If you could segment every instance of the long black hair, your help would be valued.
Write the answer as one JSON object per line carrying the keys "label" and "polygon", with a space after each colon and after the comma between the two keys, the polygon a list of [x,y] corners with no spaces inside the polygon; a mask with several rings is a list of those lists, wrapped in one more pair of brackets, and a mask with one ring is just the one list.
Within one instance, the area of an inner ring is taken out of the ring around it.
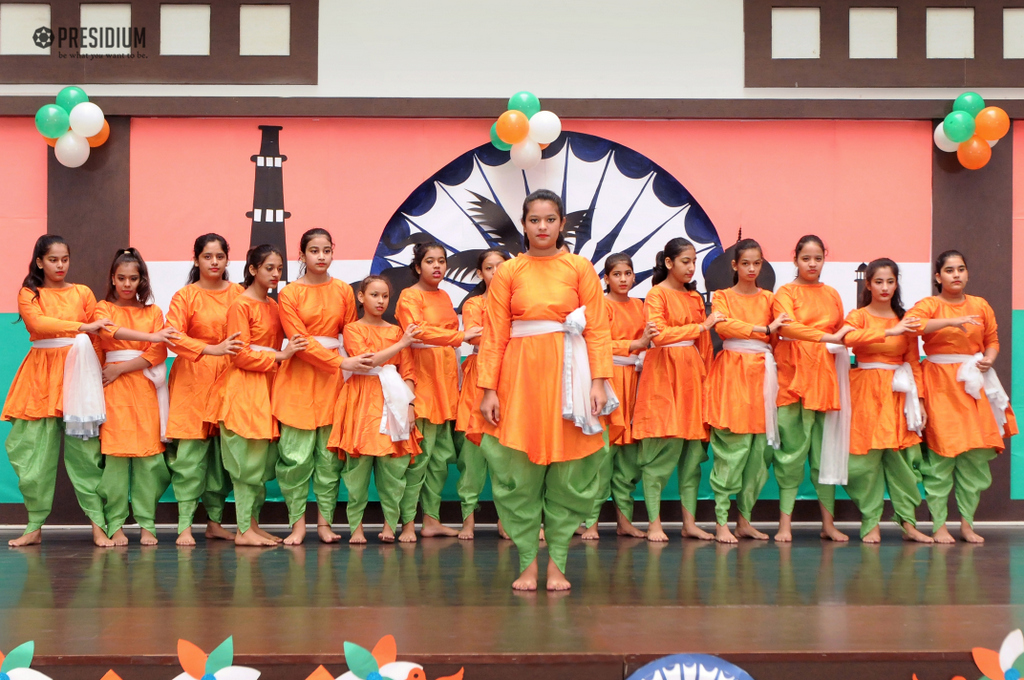
{"label": "long black hair", "polygon": [[900,275],[898,265],[892,260],[888,258],[879,258],[870,262],[864,272],[864,286],[858,302],[858,308],[867,307],[872,301],[872,293],[867,284],[872,280],[879,270],[887,268],[891,270],[897,284],[896,288],[890,299],[890,304],[893,311],[899,319],[903,318],[906,312],[903,306],[899,281]]}
{"label": "long black hair", "polygon": [[414,247],[412,260],[409,266],[418,281],[421,275],[421,266],[423,261],[430,250],[435,249],[440,249],[447,259],[447,252],[444,246],[436,241],[431,241],[424,243],[417,243]]}
{"label": "long black hair", "polygon": [[[655,259],[655,263],[652,276],[652,285],[656,285],[667,279],[669,271],[665,264],[665,259],[674,260],[686,249],[695,249],[693,243],[682,237],[678,237],[670,240],[665,246],[663,250],[658,252]],[[683,287],[691,291],[696,290],[697,284],[692,280]]]}
{"label": "long black hair", "polygon": [[[333,239],[330,233],[325,229],[317,227],[308,230],[300,237],[300,254],[304,254],[311,240],[318,237],[323,237],[327,239],[333,250],[334,244]],[[306,271],[306,266],[304,261],[300,261],[299,272],[300,277],[305,275]]]}
{"label": "long black hair", "polygon": [[44,259],[53,245],[64,245],[67,249],[70,257],[70,248],[64,238],[58,235],[46,234],[38,238],[35,243],[31,260],[28,269],[28,273],[22,283],[22,287],[30,289],[33,294],[33,300],[39,296],[38,288],[44,286],[45,280],[44,269],[37,264],[37,260]]}
{"label": "long black hair", "polygon": [[[199,236],[194,243],[194,261],[197,263],[206,246],[214,242],[218,242],[227,258],[229,255],[229,248],[226,239],[221,235],[214,233],[210,233]],[[198,264],[193,264],[188,276],[188,284],[196,283],[200,278],[201,274]],[[228,272],[225,266],[221,279],[227,281],[228,279]]]}
{"label": "long black hair", "polygon": [[[549,201],[555,205],[558,216],[560,220],[564,220],[565,216],[565,209],[561,198],[555,193],[546,189],[538,189],[527,196],[524,200],[521,222],[523,223],[524,231],[523,235],[524,243],[524,251],[530,250],[530,243],[528,237],[525,232],[525,221],[531,204],[538,201]],[[564,235],[560,229],[556,239],[556,249],[560,249],[566,245]]]}
{"label": "long black hair", "polygon": [[244,288],[250,287],[255,279],[255,275],[251,273],[250,268],[254,268],[258,270],[270,255],[275,254],[281,258],[284,263],[284,255],[278,246],[271,244],[263,244],[250,249],[247,253],[244,277],[242,284]]}
{"label": "long black hair", "polygon": [[798,241],[794,253],[794,259],[798,257],[804,247],[810,243],[815,243],[821,248],[823,255],[827,255],[827,251],[821,238],[812,234],[802,236]]}
{"label": "long black hair", "polygon": [[[747,250],[757,249],[763,261],[763,251],[759,243],[753,239],[748,238],[739,240],[734,247],[732,262],[733,265],[738,265],[741,257],[741,253]],[[738,270],[733,269],[733,285],[737,284],[739,280]]]}
{"label": "long black hair", "polygon": [[[940,253],[935,262],[935,274],[939,275],[947,260],[953,257],[959,257],[963,262],[966,269],[967,265],[966,258],[959,250],[947,250]],[[942,293],[942,286],[940,282],[936,281],[934,285],[937,293]]]}
{"label": "long black hair", "polygon": [[136,266],[140,278],[136,291],[136,298],[142,304],[147,306],[152,303],[153,299],[152,289],[147,266],[138,250],[132,247],[118,251],[111,265],[108,278],[108,288],[105,299],[110,302],[116,302],[118,298],[117,289],[113,281],[114,276],[121,265],[132,264]]}
{"label": "long black hair", "polygon": [[608,278],[615,267],[620,264],[626,263],[631,270],[635,270],[631,257],[625,253],[614,253],[607,256],[604,266],[605,286],[605,293],[610,292],[610,287],[608,282]]}

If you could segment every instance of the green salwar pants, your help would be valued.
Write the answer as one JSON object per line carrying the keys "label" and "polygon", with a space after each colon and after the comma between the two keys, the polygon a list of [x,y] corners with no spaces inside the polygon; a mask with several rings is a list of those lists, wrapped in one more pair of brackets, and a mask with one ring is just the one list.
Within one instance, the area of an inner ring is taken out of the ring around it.
{"label": "green salwar pants", "polygon": [[400,519],[400,502],[406,487],[406,475],[410,462],[410,456],[393,457],[389,456],[347,456],[342,466],[341,477],[348,491],[347,516],[350,527],[353,531],[362,523],[365,510],[368,502],[371,473],[375,482],[385,520],[394,532]]}
{"label": "green salwar pants", "polygon": [[110,455],[106,457],[99,494],[103,498],[107,537],[111,537],[122,528],[129,515],[129,505],[136,521],[143,529],[155,534],[155,516],[159,500],[170,484],[171,476],[163,453],[144,457],[125,457]]}
{"label": "green salwar pants", "polygon": [[605,446],[591,456],[598,458],[598,487],[593,506],[590,512],[584,520],[585,527],[589,528],[597,523],[601,511],[611,492],[611,480],[614,470],[614,460],[612,447],[607,442],[608,434],[605,429]]}
{"label": "green salwar pants", "polygon": [[[423,455],[426,459],[419,487],[416,490],[425,515],[439,520],[441,497],[448,475],[448,466],[457,463],[457,456],[453,433],[454,420],[439,424],[431,423],[425,419],[417,419],[417,426],[423,436],[421,444]],[[412,486],[407,486],[407,495],[413,491]],[[409,484],[415,483],[416,479],[410,479]],[[403,506],[403,521],[405,516],[405,510]]]}
{"label": "green salwar pants", "polygon": [[821,459],[823,430],[825,413],[806,409],[799,402],[778,408],[778,422],[782,449],[773,452],[773,467],[779,487],[780,513],[792,515],[798,489],[804,478],[805,464],[809,462],[811,479],[819,500],[828,512],[834,516],[835,489],[833,485],[819,484],[818,479]]}
{"label": "green salwar pants", "polygon": [[531,462],[525,453],[504,446],[492,435],[484,435],[481,445],[490,470],[494,502],[503,525],[519,552],[520,571],[525,570],[537,557],[542,516],[550,559],[565,574],[568,546],[576,529],[591,510],[598,483],[599,460],[594,454],[577,460],[540,465]]}
{"label": "green salwar pants", "polygon": [[613,465],[613,471],[610,483],[611,495],[616,506],[628,520],[632,522],[634,501],[632,494],[642,477],[639,461],[641,442],[637,441],[627,445],[611,445]]}
{"label": "green salwar pants", "polygon": [[678,468],[678,486],[681,504],[691,514],[695,514],[702,462],[707,460],[707,452],[704,444],[698,440],[687,440],[675,438],[649,438],[642,441],[639,459],[646,505],[650,521],[660,518],[660,507],[662,493],[673,471]]}
{"label": "green salwar pants", "polygon": [[281,423],[278,443],[278,457],[275,467],[276,475],[288,512],[290,526],[303,519],[307,506],[311,480],[319,512],[328,523],[332,523],[339,491],[342,462],[337,454],[330,452],[327,448],[333,425],[322,426],[314,430],[302,430]]}
{"label": "green salwar pants", "polygon": [[727,524],[732,495],[736,496],[738,510],[742,517],[749,521],[753,507],[768,477],[768,469],[774,450],[768,446],[766,435],[762,433],[736,434],[727,429],[711,428],[711,447],[713,454],[713,465],[709,480],[715,497],[716,522],[719,526]]}
{"label": "green salwar pants", "polygon": [[488,473],[487,461],[481,448],[468,439],[461,437],[463,440],[458,454],[457,467],[460,473],[457,489],[461,504],[463,522],[478,508],[480,496],[486,484]]}
{"label": "green salwar pants", "polygon": [[993,483],[989,462],[998,454],[992,449],[971,449],[951,458],[938,455],[929,449],[925,454],[922,470],[926,498],[935,531],[944,525],[947,518],[949,492],[954,489],[958,508],[961,518],[973,526],[975,512],[979,503],[981,493]]}
{"label": "green salwar pants", "polygon": [[23,497],[28,516],[25,534],[40,529],[50,514],[53,503],[62,436],[64,440],[64,463],[80,506],[90,521],[102,528],[106,525],[103,508],[103,501],[97,492],[103,476],[104,457],[101,453],[99,438],[84,440],[74,437],[64,437],[64,421],[58,418],[46,418],[37,420],[12,419],[12,428],[5,443],[9,460],[19,480],[19,489]]}
{"label": "green salwar pants", "polygon": [[883,512],[885,487],[883,460],[884,454],[882,450],[871,450],[866,454],[850,454],[848,465],[848,480],[844,488],[862,515],[860,530],[860,538],[864,537],[878,525]]}
{"label": "green salwar pants", "polygon": [[171,482],[178,505],[178,525],[177,530],[179,534],[191,527],[201,498],[210,522],[221,523],[226,499],[231,487],[222,463],[220,437],[213,437],[206,439],[180,439],[168,445],[165,456],[171,475]]}
{"label": "green salwar pants", "polygon": [[254,520],[258,521],[259,512],[266,499],[265,483],[274,477],[278,447],[270,440],[247,439],[229,430],[220,422],[221,449],[225,468],[231,480],[234,493],[238,528],[240,532],[248,531]]}
{"label": "green salwar pants", "polygon": [[907,522],[916,527],[916,508],[921,504],[922,499],[918,485],[922,480],[921,468],[923,464],[922,446],[918,444],[901,450],[883,450],[882,461],[883,471],[894,513],[894,520],[901,525]]}

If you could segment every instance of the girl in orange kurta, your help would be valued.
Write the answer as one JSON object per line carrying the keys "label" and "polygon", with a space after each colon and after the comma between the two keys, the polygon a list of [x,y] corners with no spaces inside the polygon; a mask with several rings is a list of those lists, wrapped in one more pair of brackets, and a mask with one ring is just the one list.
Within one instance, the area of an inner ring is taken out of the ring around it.
{"label": "girl in orange kurta", "polygon": [[[458,468],[460,473],[458,491],[462,506],[463,524],[458,538],[471,541],[474,537],[474,513],[487,479],[487,463],[479,446],[483,430],[483,420],[479,408],[482,393],[477,384],[477,356],[481,339],[477,337],[467,340],[473,347],[473,352],[462,363],[463,380],[459,397],[455,427],[457,445],[459,449]],[[487,289],[498,267],[510,258],[501,249],[487,249],[481,253],[478,259],[476,272],[484,288],[484,294],[468,298],[463,304],[462,311],[463,326],[467,329],[482,327],[484,322],[484,310],[487,299]],[[505,533],[499,519],[499,533]]]}
{"label": "girl in orange kurta", "polygon": [[318,509],[317,530],[321,542],[334,543],[341,539],[331,528],[341,479],[341,461],[327,447],[341,380],[339,369],[354,370],[369,367],[369,356],[342,357],[339,351],[342,332],[346,325],[356,320],[356,305],[351,285],[330,276],[328,270],[333,260],[334,244],[329,232],[319,227],[304,232],[300,241],[300,260],[304,269],[302,277],[281,290],[277,301],[286,337],[301,336],[308,342],[308,347],[280,365],[275,376],[272,402],[273,414],[280,423],[276,474],[288,511],[292,532],[283,542],[287,545],[302,544],[306,530],[305,514],[311,479]]}
{"label": "girl in orange kurta", "polygon": [[[390,284],[381,276],[368,276],[360,285],[358,299],[365,312],[361,320],[345,325],[343,336],[346,351],[353,356],[368,356],[370,365],[356,370],[344,382],[334,415],[334,424],[328,446],[343,462],[341,475],[348,491],[347,514],[351,531],[350,544],[366,544],[362,524],[372,472],[385,518],[385,525],[379,537],[383,542],[392,543],[400,516],[400,504],[406,484],[406,474],[412,457],[422,453],[418,443],[422,438],[416,428],[413,404],[415,372],[410,347],[418,334],[416,327],[411,325],[405,331],[383,320],[390,298]],[[382,433],[382,417],[386,424]]]}
{"label": "girl in orange kurta", "polygon": [[[779,330],[781,340],[775,348],[779,383],[778,414],[781,448],[774,453],[773,466],[780,491],[780,525],[775,541],[792,541],[791,518],[798,488],[803,481],[805,464],[809,461],[812,481],[816,489],[822,516],[822,537],[844,542],[849,538],[837,530],[833,522],[835,486],[818,482],[822,456],[825,412],[840,410],[841,400],[835,358],[825,343],[837,345],[836,351],[847,361],[845,348],[838,344],[850,328],[844,325],[843,305],[837,290],[818,281],[826,258],[822,239],[809,234],[798,241],[795,251],[796,279],[780,288],[775,295],[773,311],[776,316],[786,315],[792,320]],[[845,455],[848,444],[844,444],[834,455]]]}
{"label": "girl in orange kurta", "polygon": [[707,459],[704,390],[706,360],[699,347],[703,345],[710,354],[709,330],[724,318],[718,311],[705,318],[704,302],[692,281],[696,268],[696,252],[692,243],[683,238],[674,238],[656,256],[652,288],[645,301],[645,318],[656,326],[658,333],[653,339],[654,347],[647,352],[638,386],[632,436],[643,441],[639,459],[646,502],[650,521],[647,537],[649,541],[668,541],[660,520],[661,493],[673,471],[678,468],[679,488],[684,520],[682,536],[705,539],[714,537],[698,527],[694,519],[700,475],[700,464]]}
{"label": "girl in orange kurta", "polygon": [[[522,224],[525,232],[526,253],[500,266],[489,287],[484,335],[478,360],[478,386],[484,390],[480,409],[487,423],[481,445],[487,458],[497,512],[518,550],[522,572],[512,587],[519,590],[536,590],[538,577],[537,556],[542,512],[550,558],[547,573],[548,590],[566,590],[571,586],[564,574],[568,545],[574,532],[591,508],[597,491],[599,459],[592,455],[604,446],[600,417],[615,400],[609,400],[607,380],[612,377],[610,334],[600,283],[591,263],[580,256],[558,252],[565,220],[561,199],[551,191],[538,190],[524,200]],[[563,403],[565,344],[568,340],[573,348],[571,368],[573,403]]]}
{"label": "girl in orange kurta", "polygon": [[599,493],[593,509],[585,521],[586,528],[582,535],[583,540],[597,540],[599,536],[597,525],[600,512],[610,493],[616,506],[617,534],[643,538],[644,532],[632,525],[633,498],[632,494],[641,478],[639,463],[640,442],[632,437],[632,423],[639,377],[643,364],[643,353],[658,332],[654,322],[645,322],[643,300],[627,296],[635,281],[632,259],[625,252],[608,255],[605,262],[606,298],[613,352],[613,376],[610,383],[620,402],[619,408],[609,416],[609,446],[598,453],[602,458]]}
{"label": "girl in orange kurta", "polygon": [[417,426],[423,435],[423,453],[409,466],[405,494],[402,501],[402,541],[415,541],[415,517],[417,502],[423,506],[423,536],[456,536],[459,532],[439,522],[441,494],[448,475],[448,465],[458,462],[452,431],[457,414],[459,358],[455,350],[464,342],[480,336],[481,328],[472,327],[460,332],[458,318],[447,293],[439,288],[447,270],[446,251],[438,242],[416,244],[410,266],[418,278],[418,282],[400,294],[395,311],[396,319],[403,328],[414,325],[421,331],[412,347],[416,377],[417,393],[416,406]]}
{"label": "girl in orange kurta", "polygon": [[227,280],[228,245],[223,236],[211,233],[198,237],[194,244],[194,259],[187,286],[173,295],[167,314],[167,324],[183,334],[171,345],[178,357],[172,364],[168,381],[170,400],[166,437],[174,441],[167,445],[166,458],[178,507],[178,545],[196,545],[190,529],[201,497],[208,519],[205,535],[208,539],[234,540],[234,534],[221,527],[223,509],[230,487],[223,466],[219,439],[211,426],[204,421],[213,385],[230,364],[230,358],[241,346],[236,334],[228,337],[225,332],[228,307],[243,290],[241,286]]}
{"label": "girl in orange kurta", "polygon": [[881,537],[878,525],[883,510],[886,481],[897,520],[911,540],[928,543],[933,541],[915,528],[915,510],[921,501],[918,487],[921,458],[919,432],[923,431],[925,407],[920,395],[924,395],[917,337],[911,333],[921,325],[918,320],[906,315],[901,302],[898,265],[889,258],[871,261],[865,272],[865,282],[858,308],[847,315],[846,324],[854,328],[844,338],[845,344],[853,348],[858,364],[850,373],[852,412],[848,485],[844,486],[862,514],[861,537],[865,543],[878,543]]}
{"label": "girl in orange kurta", "polygon": [[[729,289],[714,291],[713,309],[725,318],[715,329],[723,341],[723,351],[718,354],[710,371],[707,383],[708,422],[711,428],[711,447],[714,459],[709,481],[715,495],[716,519],[716,541],[727,543],[737,543],[737,536],[765,540],[769,537],[750,525],[752,509],[768,477],[768,469],[774,449],[779,446],[776,406],[778,379],[771,344],[773,334],[789,320],[785,314],[776,317],[773,311],[774,295],[756,284],[764,261],[760,245],[752,239],[744,239],[735,244],[731,264],[734,271],[734,285]],[[728,529],[729,497],[735,493],[739,512],[736,536]]]}
{"label": "girl in orange kurta", "polygon": [[988,462],[1004,449],[1003,438],[1017,434],[1016,420],[1008,398],[992,367],[999,353],[998,329],[993,309],[984,299],[963,293],[969,277],[964,255],[956,251],[945,251],[936,260],[935,279],[939,294],[919,302],[907,315],[920,320],[927,358],[923,368],[925,404],[928,416],[925,437],[927,444],[923,473],[926,498],[933,521],[935,541],[943,543],[954,542],[945,526],[949,493],[955,486],[958,509],[961,515],[961,536],[965,541],[979,543],[984,541],[973,529],[974,515],[982,492],[990,486],[992,479]]}
{"label": "girl in orange kurta", "polygon": [[102,457],[98,438],[64,437],[63,388],[65,362],[75,335],[84,333],[95,334],[110,323],[109,319],[93,320],[96,302],[92,291],[84,285],[67,283],[66,278],[70,264],[70,251],[65,239],[56,235],[44,235],[37,239],[26,277],[18,294],[18,309],[33,345],[16,373],[3,406],[2,419],[11,422],[12,427],[5,444],[9,460],[18,478],[28,517],[25,534],[8,542],[11,547],[19,547],[41,543],[41,529],[52,508],[61,442],[63,438],[65,465],[80,505],[92,524],[93,540],[100,546],[113,545],[105,534],[102,501],[97,493],[102,474]]}
{"label": "girl in orange kurta", "polygon": [[244,290],[229,307],[226,332],[229,336],[238,332],[242,347],[232,358],[232,363],[220,378],[214,390],[222,399],[212,405],[208,421],[219,425],[224,465],[232,481],[238,526],[235,538],[236,545],[272,546],[282,541],[258,528],[258,513],[265,499],[265,482],[273,478],[276,459],[276,440],[279,434],[278,425],[271,408],[274,377],[278,364],[307,348],[308,341],[299,334],[290,338],[286,349],[280,350],[284,335],[279,319],[278,304],[267,294],[278,285],[283,269],[283,256],[276,246],[265,244],[251,249],[247,255]]}

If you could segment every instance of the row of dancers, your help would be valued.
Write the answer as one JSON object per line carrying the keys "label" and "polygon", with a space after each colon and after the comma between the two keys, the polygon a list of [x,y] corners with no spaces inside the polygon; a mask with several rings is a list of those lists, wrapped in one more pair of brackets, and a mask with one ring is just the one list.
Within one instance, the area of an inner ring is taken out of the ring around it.
{"label": "row of dancers", "polygon": [[[900,297],[898,264],[885,258],[869,263],[859,307],[846,316],[838,292],[819,281],[827,252],[820,237],[804,236],[794,250],[797,277],[774,293],[757,287],[763,251],[751,238],[735,244],[733,287],[714,292],[710,314],[693,282],[698,256],[689,240],[674,237],[657,256],[651,290],[644,301],[628,296],[634,282],[632,259],[621,253],[605,258],[605,292],[591,262],[564,249],[564,209],[557,194],[540,189],[523,202],[524,254],[513,259],[499,249],[484,251],[477,265],[484,292],[464,302],[462,327],[445,290],[446,252],[439,243],[417,243],[410,266],[418,281],[398,296],[395,326],[384,319],[393,292],[387,279],[370,275],[354,289],[328,274],[335,246],[327,230],[311,229],[300,240],[301,277],[271,298],[283,274],[283,255],[271,244],[248,251],[243,285],[227,281],[228,243],[215,233],[198,237],[188,285],[175,294],[166,315],[153,303],[146,262],[134,248],[117,251],[105,300],[97,303],[88,287],[67,282],[71,251],[60,236],[40,237],[17,303],[33,344],[11,386],[1,417],[13,423],[6,447],[28,510],[27,530],[11,546],[37,544],[51,507],[62,434],[67,471],[98,546],[123,545],[130,504],[144,544],[154,544],[157,500],[171,484],[178,502],[178,544],[191,546],[194,515],[201,500],[209,518],[205,535],[255,546],[302,543],[310,485],[316,500],[320,541],[338,542],[332,526],[341,482],[347,487],[350,543],[366,542],[361,524],[373,476],[385,517],[381,541],[415,541],[417,507],[423,508],[421,536],[454,535],[472,539],[474,510],[489,476],[502,534],[518,547],[521,573],[513,588],[536,589],[540,540],[548,545],[547,589],[569,589],[564,563],[573,533],[597,539],[597,517],[609,496],[615,501],[618,533],[668,541],[660,520],[661,496],[672,474],[677,471],[685,537],[726,541],[769,538],[750,524],[751,511],[772,468],[779,485],[780,519],[775,541],[790,541],[792,509],[808,463],[820,506],[823,539],[848,540],[833,524],[835,485],[843,485],[862,513],[861,538],[877,543],[886,487],[907,540],[952,542],[945,524],[949,492],[955,488],[964,540],[982,541],[971,525],[981,492],[991,484],[989,462],[1018,428],[992,365],[999,351],[995,316],[986,301],[963,292],[969,278],[964,255],[948,250],[935,261],[936,293],[905,312]],[[259,528],[267,481],[277,478],[293,530],[284,540]],[[710,448],[717,532],[704,532],[695,521],[698,485]],[[461,531],[440,524],[440,496],[452,463],[460,469]],[[649,521],[646,533],[632,524],[633,491],[641,483]],[[922,482],[934,529],[928,537],[914,526]],[[234,490],[238,528],[234,534],[221,525],[226,496]],[[178,354],[167,377],[163,369],[169,346]],[[475,349],[461,364],[456,349],[466,342]],[[735,532],[728,526],[732,496],[738,508]],[[724,340],[717,357],[712,351],[711,329]],[[89,358],[98,362],[93,379],[86,370]],[[928,357],[920,362],[918,336]]]}

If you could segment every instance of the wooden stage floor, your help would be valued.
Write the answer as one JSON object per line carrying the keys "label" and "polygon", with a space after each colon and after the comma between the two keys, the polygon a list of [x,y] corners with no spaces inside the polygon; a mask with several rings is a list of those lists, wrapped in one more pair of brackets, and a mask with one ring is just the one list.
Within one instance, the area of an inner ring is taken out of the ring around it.
{"label": "wooden stage floor", "polygon": [[575,587],[567,594],[514,594],[509,587],[518,567],[515,549],[485,526],[473,542],[432,538],[413,545],[323,546],[311,531],[304,547],[260,550],[201,540],[197,549],[177,549],[167,531],[156,548],[97,549],[84,532],[50,530],[42,548],[0,551],[0,651],[35,639],[37,668],[58,679],[98,679],[112,666],[127,680],[175,676],[177,638],[186,638],[208,651],[233,634],[237,662],[262,669],[264,679],[305,678],[321,662],[337,676],[344,670],[342,643],[348,639],[369,648],[385,633],[396,635],[400,658],[425,664],[429,680],[466,666],[466,680],[525,677],[552,677],[622,678],[646,662],[663,655],[686,652],[718,654],[746,669],[757,679],[807,677],[894,677],[947,680],[953,676],[979,677],[968,652],[975,645],[996,649],[1007,632],[1024,624],[1024,528],[984,528],[986,545],[927,546],[903,543],[894,529],[886,528],[882,546],[824,543],[810,528],[799,528],[792,546],[747,541],[732,547],[675,538],[663,546],[617,537],[608,529],[597,543],[574,542],[567,569]]}

